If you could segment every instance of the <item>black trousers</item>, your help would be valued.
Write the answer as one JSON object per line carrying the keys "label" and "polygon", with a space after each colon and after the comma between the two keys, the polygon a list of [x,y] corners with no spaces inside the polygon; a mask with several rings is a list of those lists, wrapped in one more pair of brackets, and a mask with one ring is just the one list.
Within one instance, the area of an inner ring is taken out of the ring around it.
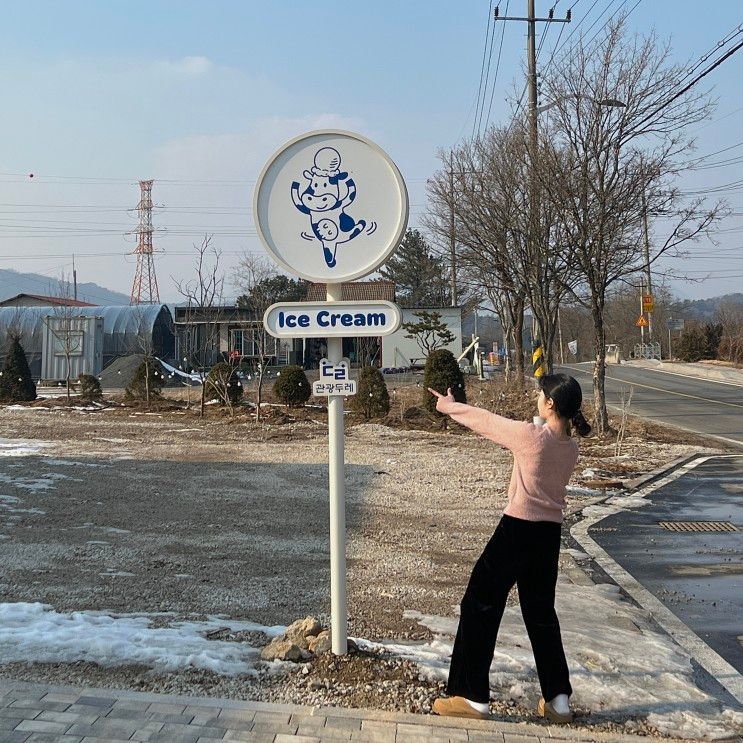
{"label": "black trousers", "polygon": [[534,654],[543,697],[549,701],[559,694],[571,694],[572,690],[557,617],[554,606],[559,554],[561,525],[553,522],[531,522],[504,515],[474,568],[462,602],[460,620],[452,654],[447,690],[450,696],[461,696],[476,702],[489,702],[489,671],[493,658],[497,634],[510,589],[517,584],[522,614]]}

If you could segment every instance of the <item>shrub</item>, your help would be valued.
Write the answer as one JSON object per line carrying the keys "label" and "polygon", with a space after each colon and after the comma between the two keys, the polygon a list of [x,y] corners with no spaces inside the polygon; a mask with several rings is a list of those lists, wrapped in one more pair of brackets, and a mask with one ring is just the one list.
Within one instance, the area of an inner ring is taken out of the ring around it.
{"label": "shrub", "polygon": [[273,390],[279,400],[283,403],[290,406],[301,406],[308,400],[311,395],[311,386],[302,366],[287,366],[279,372],[280,376],[278,376],[273,386]]}
{"label": "shrub", "polygon": [[720,324],[708,323],[704,326],[705,346],[703,358],[709,360],[717,359],[721,340],[723,335],[723,326]]}
{"label": "shrub", "polygon": [[707,340],[705,332],[701,325],[696,322],[691,322],[686,324],[674,348],[679,359],[685,362],[695,362],[704,358],[707,347]]}
{"label": "shrub", "polygon": [[430,353],[427,358],[424,370],[424,382],[423,399],[424,405],[429,412],[435,413],[436,407],[436,398],[427,391],[429,387],[443,394],[450,388],[457,402],[466,402],[466,396],[464,384],[464,378],[455,357],[448,349],[438,349]]}
{"label": "shrub", "polygon": [[234,406],[240,402],[243,395],[243,388],[237,373],[237,368],[225,362],[220,362],[211,368],[205,382],[206,386],[206,395],[208,400],[218,400],[222,406],[229,402],[229,406]]}
{"label": "shrub", "polygon": [[350,408],[364,416],[365,420],[384,417],[389,413],[390,405],[389,395],[383,375],[377,367],[365,366],[360,371],[358,382],[357,393],[350,398]]}
{"label": "shrub", "polygon": [[102,398],[102,391],[99,379],[96,376],[87,374],[80,374],[78,378],[79,390],[79,395],[81,399],[88,402],[97,401]]}
{"label": "shrub", "polygon": [[33,381],[25,354],[19,338],[16,336],[11,338],[0,380],[0,400],[10,402],[30,401],[36,399],[36,387]]}
{"label": "shrub", "polygon": [[158,362],[154,359],[143,360],[137,369],[129,385],[125,390],[125,396],[130,399],[146,400],[148,387],[150,398],[155,397],[159,397],[164,383],[164,379]]}

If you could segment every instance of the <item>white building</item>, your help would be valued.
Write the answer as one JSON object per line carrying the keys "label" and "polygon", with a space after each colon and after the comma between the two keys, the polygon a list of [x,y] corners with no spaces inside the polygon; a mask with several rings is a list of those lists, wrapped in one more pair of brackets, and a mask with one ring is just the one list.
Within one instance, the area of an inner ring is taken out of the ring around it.
{"label": "white building", "polygon": [[[408,332],[401,326],[396,332],[382,338],[382,368],[389,368],[409,367],[413,365],[423,365],[425,361],[425,353],[413,338],[407,338]],[[457,358],[463,349],[462,336],[462,313],[460,307],[444,307],[442,308],[402,308],[403,318],[403,323],[419,322],[420,318],[416,313],[425,312],[435,312],[441,315],[441,319],[455,338],[452,343],[439,347],[449,349]]]}

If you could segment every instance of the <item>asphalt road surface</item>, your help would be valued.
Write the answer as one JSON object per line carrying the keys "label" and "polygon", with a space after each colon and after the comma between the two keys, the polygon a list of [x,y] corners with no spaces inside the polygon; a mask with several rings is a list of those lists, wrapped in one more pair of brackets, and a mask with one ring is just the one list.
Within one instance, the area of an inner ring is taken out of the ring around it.
{"label": "asphalt road surface", "polygon": [[[632,388],[631,414],[679,427],[687,430],[719,437],[730,443],[743,444],[743,386],[631,366],[609,365],[606,372],[606,388],[607,404],[616,407],[620,406],[622,392],[628,393]],[[562,366],[564,371],[573,375],[581,384],[585,396],[592,397],[592,384],[593,362]]]}
{"label": "asphalt road surface", "polygon": [[[743,455],[709,459],[686,474],[654,491],[646,498],[647,505],[607,517],[588,530],[590,534],[615,560],[658,598],[705,642],[743,674]],[[674,532],[660,526],[658,522],[707,521],[732,523],[739,530],[732,532]]]}

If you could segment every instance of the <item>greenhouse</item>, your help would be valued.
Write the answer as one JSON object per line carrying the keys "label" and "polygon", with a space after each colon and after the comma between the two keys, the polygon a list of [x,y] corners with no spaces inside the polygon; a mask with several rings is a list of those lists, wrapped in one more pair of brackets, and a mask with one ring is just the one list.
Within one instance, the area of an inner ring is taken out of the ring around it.
{"label": "greenhouse", "polygon": [[136,305],[130,306],[52,307],[0,307],[0,358],[3,364],[10,334],[20,333],[22,345],[26,353],[32,376],[38,380],[41,374],[45,331],[51,322],[58,322],[77,317],[94,317],[103,319],[102,343],[103,349],[103,369],[119,356],[147,352],[164,359],[172,359],[174,355],[174,334],[172,313],[166,305]]}

